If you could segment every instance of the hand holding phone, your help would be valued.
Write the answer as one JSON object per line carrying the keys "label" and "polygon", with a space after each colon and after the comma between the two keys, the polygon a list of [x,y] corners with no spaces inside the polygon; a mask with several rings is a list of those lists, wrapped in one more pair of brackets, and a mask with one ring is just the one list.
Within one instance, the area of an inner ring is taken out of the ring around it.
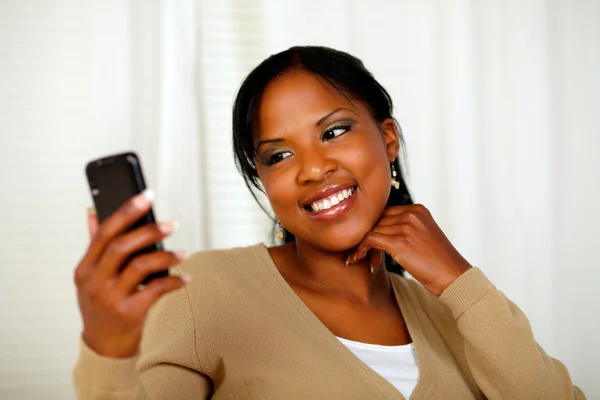
{"label": "hand holding phone", "polygon": [[[170,252],[157,245],[174,231],[177,225],[172,222],[155,223],[151,207],[153,191],[143,190],[121,204],[120,197],[129,190],[137,191],[139,187],[144,187],[143,178],[132,186],[132,176],[115,173],[115,169],[103,167],[101,173],[91,173],[88,165],[88,179],[95,179],[90,185],[93,191],[94,187],[99,191],[95,196],[95,203],[98,209],[98,222],[90,215],[91,243],[75,271],[75,282],[84,325],[83,338],[89,347],[99,354],[109,357],[121,358],[134,356],[138,352],[145,318],[149,309],[162,295],[182,287],[188,279],[184,276],[168,276],[168,268],[181,262],[186,255],[182,252]],[[115,162],[116,171],[122,171],[121,166]],[[103,191],[104,197],[99,201],[97,196]],[[118,178],[106,180],[108,175]],[[116,211],[110,213],[110,207],[115,207]],[[140,288],[141,283],[147,283],[144,287]]]}
{"label": "hand holding phone", "polygon": [[[126,152],[90,161],[86,167],[86,175],[100,224],[114,213],[132,197],[146,190],[146,185],[139,159],[135,153]],[[142,226],[155,223],[155,216],[152,208],[128,228],[133,230]],[[132,258],[140,255],[163,250],[162,241],[158,241],[131,255]],[[154,273],[148,276],[143,283],[147,283],[154,278],[168,275],[168,269]],[[123,264],[127,264],[127,259]]]}

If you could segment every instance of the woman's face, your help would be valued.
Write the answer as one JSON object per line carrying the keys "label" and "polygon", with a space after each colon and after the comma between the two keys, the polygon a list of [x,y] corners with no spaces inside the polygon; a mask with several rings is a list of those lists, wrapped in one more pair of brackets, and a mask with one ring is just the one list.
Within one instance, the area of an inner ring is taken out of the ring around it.
{"label": "woman's face", "polygon": [[395,124],[390,118],[382,123],[375,121],[365,104],[357,100],[351,101],[317,76],[302,70],[290,70],[270,83],[264,93],[258,110],[254,138],[257,154],[256,163],[258,174],[275,213],[281,224],[300,240],[317,248],[329,251],[343,251],[357,245],[379,218],[385,207],[390,191],[390,162],[397,157],[399,144]]}

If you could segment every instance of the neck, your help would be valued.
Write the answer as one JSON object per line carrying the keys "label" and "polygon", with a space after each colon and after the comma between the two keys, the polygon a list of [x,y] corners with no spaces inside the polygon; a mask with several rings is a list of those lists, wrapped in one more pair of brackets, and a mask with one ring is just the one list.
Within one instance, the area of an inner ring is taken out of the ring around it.
{"label": "neck", "polygon": [[346,266],[345,263],[350,251],[332,252],[322,250],[301,242],[288,243],[291,258],[290,262],[298,274],[303,284],[316,291],[330,295],[337,294],[345,296],[351,296],[356,299],[367,304],[375,304],[388,299],[391,289],[388,274],[383,263],[375,268],[372,274],[369,255],[359,262]]}

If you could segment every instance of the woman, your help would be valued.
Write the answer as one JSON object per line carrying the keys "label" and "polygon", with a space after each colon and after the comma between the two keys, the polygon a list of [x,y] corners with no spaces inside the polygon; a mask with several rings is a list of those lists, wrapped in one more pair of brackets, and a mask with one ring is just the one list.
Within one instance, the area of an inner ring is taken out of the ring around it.
{"label": "woman", "polygon": [[[150,208],[150,191],[134,198],[99,227],[93,216],[90,222],[91,244],[74,274],[84,323],[80,357],[75,370],[75,386],[79,399],[483,399],[583,399],[583,393],[573,385],[564,365],[548,356],[535,342],[526,317],[489,282],[480,270],[471,266],[449,242],[425,207],[413,204],[399,169],[400,131],[392,116],[392,102],[387,92],[364,67],[361,61],[343,52],[321,47],[295,47],[266,59],[246,78],[237,96],[233,114],[234,149],[238,166],[249,187],[263,189],[280,224],[285,228],[286,244],[268,248],[261,244],[249,247],[197,253],[183,262],[183,253],[159,252],[134,258],[118,273],[131,253],[173,233],[174,223],[157,224],[126,233],[126,229]],[[139,291],[137,287],[147,274],[178,264],[178,275],[155,280]],[[404,279],[400,265],[416,279]]]}

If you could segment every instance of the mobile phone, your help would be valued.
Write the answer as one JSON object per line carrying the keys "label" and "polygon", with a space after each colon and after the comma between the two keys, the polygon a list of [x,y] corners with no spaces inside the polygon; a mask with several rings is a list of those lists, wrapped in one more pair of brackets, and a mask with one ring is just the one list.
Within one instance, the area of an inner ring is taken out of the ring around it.
{"label": "mobile phone", "polygon": [[[86,167],[86,174],[99,222],[101,223],[109,217],[127,201],[147,188],[139,159],[134,152],[125,152],[90,161]],[[128,232],[148,224],[156,223],[152,207],[146,214],[130,227]],[[125,262],[124,266],[135,256],[165,249],[162,242],[158,242],[134,254]],[[168,269],[149,275],[142,284],[146,284],[153,279],[169,275]]]}

